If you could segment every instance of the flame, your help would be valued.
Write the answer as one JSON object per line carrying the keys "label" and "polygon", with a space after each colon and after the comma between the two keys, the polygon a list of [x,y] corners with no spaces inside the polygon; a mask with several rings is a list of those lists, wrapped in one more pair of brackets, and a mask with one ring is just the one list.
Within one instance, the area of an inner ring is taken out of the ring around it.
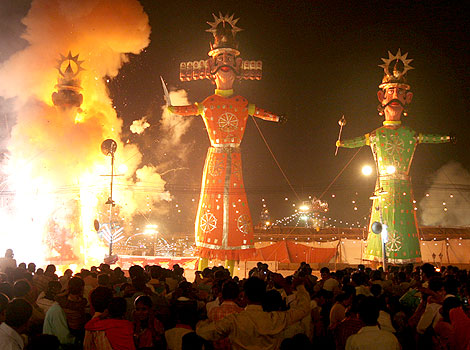
{"label": "flame", "polygon": [[[109,216],[103,205],[109,195],[109,177],[102,176],[110,173],[110,158],[100,153],[100,143],[110,137],[118,143],[115,164],[125,170],[123,176],[116,177],[113,198],[119,206],[119,216],[128,220],[149,202],[153,204],[171,198],[164,188],[165,183],[153,167],[141,165],[142,155],[136,145],[123,143],[120,137],[123,123],[116,113],[108,94],[105,81],[116,76],[121,66],[128,61],[127,53],[139,54],[149,43],[150,29],[147,16],[137,0],[85,0],[74,2],[63,0],[34,0],[28,13],[22,21],[27,28],[22,36],[30,45],[14,54],[0,66],[0,96],[12,99],[17,119],[8,142],[8,158],[1,169],[7,176],[7,188],[14,194],[11,205],[1,207],[0,249],[14,248],[18,261],[33,261],[39,264],[56,259],[79,265],[100,263],[108,249],[99,238],[93,226],[93,220],[101,216],[105,220]],[[85,70],[80,73],[83,101],[80,108],[58,108],[53,105],[51,95],[56,89],[58,73],[56,69],[59,54],[66,54],[70,50],[75,54],[79,53]],[[155,192],[143,194],[147,183],[159,189]]]}

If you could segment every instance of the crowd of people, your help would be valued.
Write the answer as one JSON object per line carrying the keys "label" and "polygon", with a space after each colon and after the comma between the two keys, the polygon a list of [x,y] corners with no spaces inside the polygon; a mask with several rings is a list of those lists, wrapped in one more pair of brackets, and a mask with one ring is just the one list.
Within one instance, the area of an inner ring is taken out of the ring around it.
{"label": "crowd of people", "polygon": [[0,349],[71,349],[100,350],[167,349],[171,350],[204,349],[325,349],[329,350],[372,349],[442,349],[470,350],[470,314],[467,309],[470,285],[467,271],[451,266],[436,269],[432,264],[391,266],[385,272],[381,268],[373,270],[362,265],[332,272],[327,267],[321,268],[319,278],[308,264],[302,263],[296,272],[286,277],[269,270],[267,264],[259,263],[249,273],[249,278],[232,277],[227,269],[217,266],[196,272],[194,281],[187,281],[183,269],[175,264],[171,270],[156,266],[133,266],[127,271],[104,264],[75,272],[67,270],[59,277],[54,265],[38,269],[34,263],[16,265],[10,249],[0,263]]}

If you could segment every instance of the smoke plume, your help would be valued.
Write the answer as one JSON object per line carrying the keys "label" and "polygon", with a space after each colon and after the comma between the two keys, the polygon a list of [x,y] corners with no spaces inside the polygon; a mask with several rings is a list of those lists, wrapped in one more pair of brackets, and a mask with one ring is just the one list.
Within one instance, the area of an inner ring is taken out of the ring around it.
{"label": "smoke plume", "polygon": [[[71,243],[73,252],[81,251],[82,260],[102,252],[91,252],[93,229],[93,219],[98,216],[101,197],[109,194],[108,181],[106,175],[110,173],[110,157],[105,157],[99,149],[103,139],[112,138],[119,144],[115,156],[116,168],[124,164],[126,171],[116,178],[114,199],[120,207],[119,218],[128,220],[138,208],[151,206],[162,200],[170,200],[164,189],[164,182],[154,168],[141,165],[142,156],[136,145],[122,143],[121,138],[122,121],[117,115],[107,91],[105,80],[116,76],[121,66],[128,61],[128,53],[139,54],[149,43],[150,29],[147,16],[138,0],[34,0],[26,16],[22,19],[25,29],[20,37],[27,42],[26,47],[16,52],[0,65],[0,95],[9,100],[16,119],[8,144],[8,157],[2,170],[8,177],[8,188],[15,193],[14,204],[8,209],[11,213],[1,212],[0,216],[4,224],[0,232],[0,237],[8,247],[23,246],[26,239],[33,248],[27,259],[44,258],[46,251],[37,248],[43,246],[44,236],[54,239],[50,228],[70,233],[73,238]],[[56,89],[58,75],[57,62],[60,54],[66,55],[70,50],[74,56],[78,53],[84,69],[80,74],[83,102],[80,108],[59,109],[53,105],[51,95]],[[78,202],[80,219],[69,219],[70,211],[60,210],[61,205]],[[134,190],[145,185],[158,190],[146,195]],[[12,238],[11,232],[19,230],[22,234]]]}
{"label": "smoke plume", "polygon": [[131,132],[135,134],[142,134],[146,128],[148,128],[150,125],[147,121],[146,117],[141,118],[141,119],[133,121],[133,122],[130,127]]}
{"label": "smoke plume", "polygon": [[447,227],[466,226],[470,226],[470,198],[469,194],[470,182],[470,172],[457,162],[450,162],[443,166],[434,175],[431,185],[427,191],[427,195],[420,201],[419,212],[421,213],[420,220],[422,225],[429,226],[442,226]]}

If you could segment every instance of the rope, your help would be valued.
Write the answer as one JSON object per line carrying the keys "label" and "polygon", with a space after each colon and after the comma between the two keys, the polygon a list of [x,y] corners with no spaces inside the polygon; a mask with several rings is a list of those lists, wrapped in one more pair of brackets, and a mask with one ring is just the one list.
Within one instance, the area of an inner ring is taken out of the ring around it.
{"label": "rope", "polygon": [[337,175],[327,187],[319,197],[320,200],[328,191],[331,187],[346,169],[362,148],[361,146],[354,154],[344,167],[341,170]]}
{"label": "rope", "polygon": [[267,141],[253,116],[251,116],[254,123],[264,142],[275,162],[289,186],[297,198],[298,202],[299,201],[301,200],[288,178],[283,170],[274,154],[271,149]]}

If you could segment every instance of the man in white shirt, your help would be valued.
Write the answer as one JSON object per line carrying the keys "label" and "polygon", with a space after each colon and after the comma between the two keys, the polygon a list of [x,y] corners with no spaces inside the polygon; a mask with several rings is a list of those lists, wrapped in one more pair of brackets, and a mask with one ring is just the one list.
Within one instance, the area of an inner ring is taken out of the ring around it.
{"label": "man in white shirt", "polygon": [[359,315],[361,319],[366,325],[366,326],[360,329],[358,333],[350,336],[347,340],[345,350],[376,350],[380,347],[380,350],[400,350],[401,348],[397,338],[390,332],[382,330],[379,327],[377,321],[379,314],[379,306],[377,300],[373,297],[368,297],[362,301],[359,307]]}
{"label": "man in white shirt", "polygon": [[15,299],[8,303],[6,310],[5,321],[0,326],[0,342],[2,350],[23,350],[25,345],[23,339],[20,334],[26,330],[30,318],[33,310],[31,305],[25,299]]}
{"label": "man in white shirt", "polygon": [[[280,334],[288,326],[303,319],[310,311],[310,297],[302,284],[297,287],[296,300],[288,311],[284,311],[264,312],[261,305],[265,295],[266,289],[265,282],[255,277],[250,277],[243,286],[248,303],[247,307],[239,313],[234,313],[227,316],[221,320],[214,322],[200,322],[196,328],[196,333],[203,338],[207,340],[218,340],[228,336],[233,350],[251,350],[258,349],[271,350],[278,349],[281,341]],[[294,281],[293,285],[294,289],[297,281]]]}

